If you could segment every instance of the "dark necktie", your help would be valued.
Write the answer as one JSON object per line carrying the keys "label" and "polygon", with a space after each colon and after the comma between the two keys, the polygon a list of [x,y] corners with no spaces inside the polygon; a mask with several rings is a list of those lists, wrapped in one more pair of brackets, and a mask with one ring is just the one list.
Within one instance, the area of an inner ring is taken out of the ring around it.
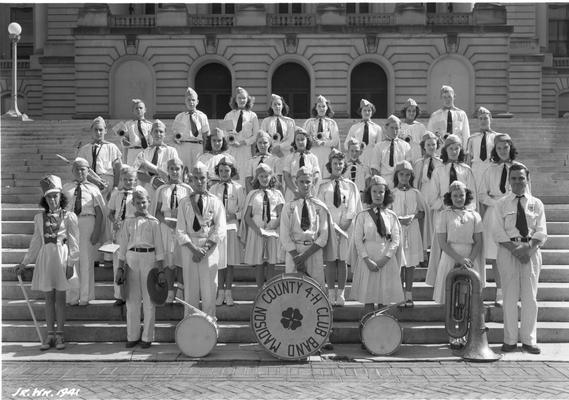
{"label": "dark necktie", "polygon": [[142,130],[142,125],[141,120],[138,120],[137,123],[138,130],[141,142],[141,146],[144,150],[145,149],[148,147],[148,144],[145,136]]}
{"label": "dark necktie", "polygon": [[266,156],[262,155],[260,156],[260,160],[258,164],[258,165],[264,162],[264,160]]}
{"label": "dark necktie", "polygon": [[501,193],[506,193],[506,188],[507,172],[507,167],[505,163],[504,163],[501,175],[500,184],[500,189]]}
{"label": "dark necktie", "polygon": [[236,126],[236,132],[241,132],[243,123],[243,110],[240,110],[240,111]]}
{"label": "dark necktie", "polygon": [[352,182],[356,182],[357,168],[356,164],[354,164],[351,166],[350,173],[350,178]]}
{"label": "dark necktie", "polygon": [[128,191],[124,191],[123,196],[121,203],[121,213],[120,220],[123,221],[125,220],[126,216],[126,209],[127,197],[129,193]]}
{"label": "dark necktie", "polygon": [[376,207],[375,212],[377,217],[376,224],[378,234],[382,237],[386,237],[386,228],[385,223],[378,207],[377,209]]}
{"label": "dark necktie", "polygon": [[224,182],[223,199],[223,204],[226,209],[227,209],[228,195],[228,183],[226,182]]}
{"label": "dark necktie", "polygon": [[75,190],[74,195],[75,197],[74,212],[78,217],[81,213],[82,209],[82,190],[81,185],[82,184],[78,183]]}
{"label": "dark necktie", "polygon": [[339,185],[339,181],[338,178],[335,182],[333,198],[333,203],[336,208],[340,207],[341,203],[341,194]]}
{"label": "dark necktie", "polygon": [[194,113],[191,113],[189,116],[190,128],[191,132],[194,137],[197,137],[199,133],[197,127],[197,126],[194,120]]}
{"label": "dark necktie", "polygon": [[368,121],[365,121],[364,124],[364,130],[363,134],[362,141],[366,145],[370,144],[369,143],[369,128]]}
{"label": "dark necktie", "polygon": [[178,185],[174,184],[171,194],[170,201],[170,210],[174,210],[177,209],[178,205],[177,190],[177,186]]}
{"label": "dark necktie", "polygon": [[155,149],[151,162],[153,165],[157,166],[158,162],[158,157],[160,149],[160,146],[156,146]]}
{"label": "dark necktie", "polygon": [[97,172],[97,161],[98,151],[99,145],[95,143],[95,144],[92,145],[92,165],[91,167],[94,172]]}
{"label": "dark necktie", "polygon": [[389,166],[392,167],[394,166],[394,139],[392,139],[390,145],[389,163]]}
{"label": "dark necktie", "polygon": [[446,131],[448,134],[452,134],[453,130],[453,126],[452,113],[450,109],[449,108],[447,115],[447,124]]}
{"label": "dark necktie", "polygon": [[431,156],[429,159],[429,162],[427,170],[427,176],[430,180],[431,179],[434,168],[433,158]]}
{"label": "dark necktie", "polygon": [[486,132],[484,132],[480,147],[480,158],[483,162],[484,161],[487,159],[487,151],[486,136]]}
{"label": "dark necktie", "polygon": [[308,208],[307,204],[306,199],[304,199],[301,214],[301,228],[304,232],[310,228],[310,220]]}
{"label": "dark necktie", "polygon": [[449,180],[449,186],[455,181],[457,180],[457,173],[453,163],[451,163],[449,174],[450,179]]}
{"label": "dark necktie", "polygon": [[522,237],[527,237],[529,232],[527,222],[526,215],[523,207],[521,203],[521,199],[525,196],[523,195],[515,197],[518,199],[517,208],[516,225],[515,225],[519,232]]}
{"label": "dark necktie", "polygon": [[[203,199],[201,194],[200,193],[197,203],[198,210],[200,215],[203,215]],[[200,230],[201,229],[201,225],[198,220],[197,215],[195,215],[193,223],[193,230],[196,232]]]}
{"label": "dark necktie", "polygon": [[299,162],[299,166],[300,168],[305,166],[305,159],[304,154],[302,151],[300,154]]}
{"label": "dark necktie", "polygon": [[284,136],[283,134],[283,130],[282,125],[279,118],[277,116],[276,123],[276,130],[279,136],[280,136],[280,140],[282,140]]}
{"label": "dark necktie", "polygon": [[322,118],[319,118],[317,133],[319,132],[323,132],[323,123]]}
{"label": "dark necktie", "polygon": [[268,194],[267,190],[264,190],[263,203],[263,220],[268,223],[271,219],[270,210],[270,203]]}

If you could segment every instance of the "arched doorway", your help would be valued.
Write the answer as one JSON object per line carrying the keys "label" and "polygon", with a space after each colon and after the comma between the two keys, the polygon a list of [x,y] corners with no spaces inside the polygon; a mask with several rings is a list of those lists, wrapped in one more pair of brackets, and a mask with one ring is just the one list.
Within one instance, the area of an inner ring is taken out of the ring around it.
{"label": "arched doorway", "polygon": [[387,118],[388,102],[387,75],[383,69],[377,64],[370,62],[363,62],[355,67],[351,72],[350,81],[350,85],[351,91],[350,95],[351,105],[350,116],[353,118],[360,118],[358,111],[361,99],[366,99],[375,105],[376,111],[374,118]]}
{"label": "arched doorway", "polygon": [[232,80],[230,71],[223,65],[219,63],[209,63],[200,68],[195,77],[195,89],[199,96],[199,103],[198,108],[206,114],[210,119],[223,119],[225,115],[230,109],[229,103],[232,90]]}
{"label": "arched doorway", "polygon": [[112,94],[111,107],[111,118],[128,118],[132,117],[132,106],[131,99],[137,98],[143,100],[147,108],[146,118],[152,118],[154,113],[155,99],[155,84],[153,74],[150,68],[145,62],[135,59],[127,59],[118,63],[112,74],[110,93]]}
{"label": "arched doorway", "polygon": [[277,94],[284,98],[291,110],[291,113],[294,118],[309,118],[310,114],[310,78],[304,67],[296,63],[285,63],[278,67],[273,74],[271,83],[272,93]]}
{"label": "arched doorway", "polygon": [[474,106],[474,77],[471,69],[464,60],[456,57],[446,57],[435,62],[430,71],[428,79],[428,112],[431,113],[441,107],[440,90],[443,85],[448,85],[454,88],[455,94],[455,105],[459,108],[463,109],[468,115],[472,114]]}

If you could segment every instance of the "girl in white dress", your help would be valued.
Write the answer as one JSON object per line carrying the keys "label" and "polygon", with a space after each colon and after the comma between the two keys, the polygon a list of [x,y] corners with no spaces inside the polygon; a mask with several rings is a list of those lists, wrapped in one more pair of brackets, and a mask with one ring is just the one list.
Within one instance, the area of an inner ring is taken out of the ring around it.
{"label": "girl in white dress", "polygon": [[221,129],[217,128],[212,132],[212,134],[207,137],[205,147],[205,153],[198,155],[198,162],[201,162],[207,166],[208,174],[208,185],[211,186],[220,180],[215,171],[217,164],[224,158],[230,159],[232,163],[235,164],[235,159],[228,152],[228,143],[224,133]]}
{"label": "girl in white dress", "polygon": [[415,267],[424,260],[424,251],[427,245],[423,239],[425,227],[429,225],[425,219],[427,207],[426,203],[421,193],[413,187],[414,174],[411,165],[408,161],[402,161],[396,165],[394,177],[394,186],[393,195],[394,197],[393,210],[397,215],[402,228],[401,241],[401,246],[405,256],[406,264],[401,270],[401,282],[404,286],[405,294],[405,307],[410,308],[414,306],[412,297],[413,277]]}
{"label": "girl in white dress", "polygon": [[224,120],[228,120],[233,121],[235,129],[229,132],[228,139],[229,148],[228,151],[235,159],[237,170],[241,172],[240,177],[238,180],[243,186],[245,183],[244,171],[246,170],[248,162],[252,155],[251,150],[255,142],[256,136],[259,129],[259,122],[256,113],[252,109],[254,102],[254,97],[250,96],[246,90],[241,87],[237,87],[234,94],[229,103],[232,110],[225,115]]}
{"label": "girl in white dress", "polygon": [[292,146],[294,152],[285,157],[282,167],[285,192],[285,200],[289,201],[294,199],[298,190],[295,179],[298,171],[303,166],[312,171],[313,177],[313,188],[317,191],[321,174],[318,159],[311,151],[313,143],[312,138],[303,128],[297,128],[294,135],[294,140]]}
{"label": "girl in white dress", "polygon": [[243,186],[238,182],[232,180],[237,174],[237,169],[230,160],[224,158],[218,164],[215,169],[216,173],[220,178],[220,182],[215,184],[210,188],[210,192],[219,198],[225,207],[227,228],[227,267],[218,271],[218,292],[215,305],[219,306],[224,303],[229,306],[233,306],[234,302],[232,294],[232,286],[233,282],[234,266],[242,264],[243,256],[243,248],[237,233],[237,228],[242,217],[245,199],[245,192]]}
{"label": "girl in white dress", "polygon": [[257,166],[253,189],[247,196],[244,207],[245,213],[240,225],[239,236],[245,246],[244,263],[256,267],[256,282],[259,289],[263,286],[264,282],[271,279],[274,275],[275,264],[284,261],[284,255],[277,232],[280,225],[281,212],[285,202],[282,193],[275,188],[276,182],[271,167],[266,164],[262,163]]}
{"label": "girl in white dress", "polygon": [[295,127],[295,123],[293,119],[288,117],[289,111],[289,107],[281,96],[272,93],[271,98],[271,105],[268,111],[269,116],[263,119],[260,129],[270,134],[273,140],[273,145],[272,152],[282,160],[282,158],[289,154],[294,136]]}
{"label": "girl in white dress", "polygon": [[361,143],[362,149],[361,161],[366,165],[371,165],[374,152],[374,146],[382,140],[382,128],[371,120],[371,118],[376,111],[375,107],[372,103],[363,98],[360,102],[359,112],[363,120],[351,126],[344,142],[344,149],[347,150],[350,139],[355,138]]}
{"label": "girl in white dress", "polygon": [[262,163],[269,165],[274,173],[277,180],[277,187],[282,188],[282,174],[278,170],[280,163],[279,158],[271,154],[272,140],[271,136],[266,132],[260,129],[256,137],[256,155],[249,159],[247,167],[243,174],[246,176],[245,183],[246,181],[246,192],[248,193],[253,189],[252,184],[255,178],[257,166]]}
{"label": "girl in white dress", "polygon": [[[333,305],[342,306],[346,303],[344,293],[347,277],[348,239],[353,230],[352,222],[356,215],[361,209],[360,193],[355,183],[341,175],[346,171],[345,155],[336,149],[332,149],[326,168],[331,175],[319,187],[318,198],[325,203],[330,213],[334,226],[329,228],[330,232],[328,237],[327,250],[324,255],[324,260],[326,264],[326,279],[328,287],[328,297]],[[335,288],[337,280],[337,289]]]}
{"label": "girl in white dress", "polygon": [[[73,275],[74,265],[79,262],[79,233],[77,217],[73,212],[65,210],[67,199],[62,193],[61,179],[54,175],[48,175],[40,181],[43,194],[40,204],[44,211],[35,215],[34,220],[34,231],[29,248],[22,262],[15,267],[15,272],[20,276],[27,265],[35,262],[35,266],[31,286],[32,290],[45,292],[45,311],[47,330],[47,334],[39,350],[46,350],[54,346],[59,350],[66,348],[63,333],[65,318],[66,291],[70,286],[68,280]],[[55,328],[55,322],[57,318],[57,332]]]}
{"label": "girl in white dress", "polygon": [[371,205],[369,209],[360,212],[356,217],[350,247],[350,257],[351,263],[355,268],[351,292],[351,297],[357,301],[364,304],[364,315],[374,310],[374,302],[381,308],[384,304],[397,303],[403,301],[404,297],[400,281],[400,267],[405,264],[400,252],[401,234],[401,228],[396,214],[388,208],[393,202],[393,197],[384,178],[375,175],[370,178],[369,184],[364,192],[364,202]]}
{"label": "girl in white dress", "polygon": [[329,155],[331,150],[339,147],[340,141],[338,126],[332,118],[334,114],[329,101],[323,96],[319,95],[312,110],[312,118],[305,121],[304,128],[313,139],[313,146],[312,151],[317,157],[319,161],[319,167],[324,176],[329,175],[325,173]]}
{"label": "girl in white dress", "polygon": [[413,163],[417,160],[422,157],[422,151],[420,143],[424,134],[426,133],[426,126],[420,122],[416,121],[416,119],[420,114],[420,109],[417,103],[414,99],[410,98],[406,100],[406,101],[401,112],[402,121],[399,133],[399,137],[409,143],[411,148],[407,158]]}

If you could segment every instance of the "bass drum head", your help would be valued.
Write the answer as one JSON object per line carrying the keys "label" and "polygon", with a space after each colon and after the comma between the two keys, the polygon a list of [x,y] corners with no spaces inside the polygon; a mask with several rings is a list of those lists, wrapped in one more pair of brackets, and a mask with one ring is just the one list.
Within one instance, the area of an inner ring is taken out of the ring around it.
{"label": "bass drum head", "polygon": [[402,340],[402,331],[401,327],[396,319],[390,315],[378,314],[371,315],[367,314],[362,321],[361,332],[361,341],[372,355],[389,355],[397,351],[401,344]]}
{"label": "bass drum head", "polygon": [[283,274],[267,282],[259,292],[256,297],[251,314],[251,325],[255,338],[262,347],[275,357],[284,360],[298,360],[306,358],[318,351],[327,340],[331,331],[332,321],[332,309],[329,301],[325,293],[316,281],[309,277],[296,274]]}
{"label": "bass drum head", "polygon": [[190,315],[177,324],[175,335],[175,341],[182,353],[190,357],[203,357],[210,353],[217,343],[217,328],[215,324],[205,317],[198,315]]}

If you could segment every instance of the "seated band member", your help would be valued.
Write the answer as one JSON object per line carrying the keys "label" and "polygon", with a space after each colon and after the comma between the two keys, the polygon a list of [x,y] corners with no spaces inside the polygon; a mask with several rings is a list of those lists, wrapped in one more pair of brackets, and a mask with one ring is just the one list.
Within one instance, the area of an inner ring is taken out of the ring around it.
{"label": "seated band member", "polygon": [[[500,273],[504,298],[503,307],[504,313],[504,343],[501,351],[510,352],[516,350],[518,339],[522,344],[522,350],[532,354],[538,354],[542,351],[537,345],[537,326],[538,306],[536,298],[542,259],[540,249],[547,240],[547,231],[545,213],[543,203],[528,192],[529,170],[524,165],[517,163],[511,166],[509,173],[509,182],[512,192],[497,201],[494,210],[495,227],[493,238],[499,244],[497,258],[497,262]],[[521,299],[521,324],[518,336],[518,299]]]}
{"label": "seated band member", "polygon": [[[218,275],[218,269],[226,268],[226,213],[221,201],[207,190],[208,184],[208,167],[204,164],[199,162],[191,169],[191,183],[194,193],[180,201],[178,208],[176,235],[178,242],[182,249],[182,254],[185,300],[194,307],[199,307],[200,299],[202,304],[202,311],[215,318]],[[191,315],[191,310],[185,309],[185,316]]]}
{"label": "seated band member", "polygon": [[455,134],[461,138],[462,146],[466,148],[468,139],[470,136],[470,130],[468,118],[464,111],[456,107],[454,103],[455,99],[455,93],[452,87],[445,85],[441,87],[440,94],[443,105],[441,108],[432,113],[428,122],[427,129],[437,135],[442,144],[448,135]]}
{"label": "seated band member", "polygon": [[174,137],[175,146],[178,152],[179,157],[187,168],[191,168],[197,161],[197,156],[204,151],[204,143],[210,132],[210,128],[208,118],[204,113],[197,109],[199,102],[198,95],[196,91],[190,87],[188,87],[185,94],[185,103],[187,111],[177,114],[172,125],[172,129]]}

